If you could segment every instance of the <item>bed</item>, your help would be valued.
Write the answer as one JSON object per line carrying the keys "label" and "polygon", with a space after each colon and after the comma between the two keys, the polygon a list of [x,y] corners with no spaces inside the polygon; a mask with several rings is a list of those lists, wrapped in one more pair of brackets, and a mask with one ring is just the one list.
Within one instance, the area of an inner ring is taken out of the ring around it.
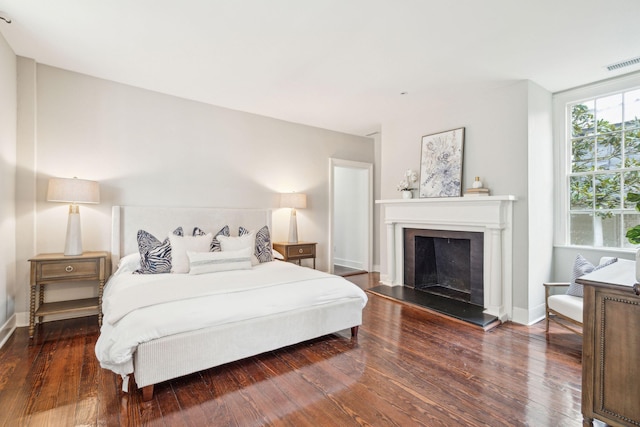
{"label": "bed", "polygon": [[[129,379],[132,375],[145,401],[152,399],[154,384],[347,329],[356,338],[367,296],[361,289],[343,278],[278,260],[259,262],[254,258],[249,267],[239,268],[212,272],[197,269],[198,256],[207,257],[212,254],[188,252],[191,268],[190,273],[133,274],[140,266],[138,232],[142,229],[161,240],[170,235],[174,246],[174,264],[179,264],[176,255],[181,239],[172,234],[180,227],[186,237],[196,228],[208,237],[226,225],[233,236],[240,232],[271,229],[271,211],[266,209],[235,209],[114,206],[112,210],[112,260],[114,273],[107,283],[102,297],[103,319],[100,336],[96,345],[96,354],[102,367],[111,370],[123,377],[123,390],[127,392]],[[237,260],[229,244],[240,240],[232,237],[218,239],[226,245],[218,255]]]}

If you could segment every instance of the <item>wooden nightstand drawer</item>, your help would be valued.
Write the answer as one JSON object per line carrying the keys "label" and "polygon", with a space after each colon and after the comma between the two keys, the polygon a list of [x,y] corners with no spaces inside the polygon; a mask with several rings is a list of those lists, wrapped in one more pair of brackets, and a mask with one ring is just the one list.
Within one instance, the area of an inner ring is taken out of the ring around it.
{"label": "wooden nightstand drawer", "polygon": [[306,245],[298,245],[290,246],[286,248],[287,258],[306,257],[315,256],[315,244],[308,244]]}
{"label": "wooden nightstand drawer", "polygon": [[99,260],[78,261],[74,260],[74,261],[64,263],[56,262],[39,264],[38,280],[54,279],[59,278],[71,278],[86,277],[93,278],[98,276],[99,272]]}
{"label": "wooden nightstand drawer", "polygon": [[301,264],[301,260],[306,259],[313,259],[313,267],[315,270],[316,248],[317,243],[313,242],[300,242],[296,243],[280,242],[273,242],[273,249],[283,255],[285,261],[297,261],[300,266]]}

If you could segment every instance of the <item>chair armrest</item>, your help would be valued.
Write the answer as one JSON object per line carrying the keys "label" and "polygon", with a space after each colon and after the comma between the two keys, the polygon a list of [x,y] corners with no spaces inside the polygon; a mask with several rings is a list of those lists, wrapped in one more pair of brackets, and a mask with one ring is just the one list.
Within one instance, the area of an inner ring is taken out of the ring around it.
{"label": "chair armrest", "polygon": [[543,283],[543,286],[548,287],[555,287],[570,286],[570,283],[566,282],[552,282],[548,283]]}
{"label": "chair armrest", "polygon": [[547,300],[552,294],[552,290],[557,288],[570,286],[570,283],[566,282],[551,282],[547,283],[542,283],[545,288],[545,304]]}

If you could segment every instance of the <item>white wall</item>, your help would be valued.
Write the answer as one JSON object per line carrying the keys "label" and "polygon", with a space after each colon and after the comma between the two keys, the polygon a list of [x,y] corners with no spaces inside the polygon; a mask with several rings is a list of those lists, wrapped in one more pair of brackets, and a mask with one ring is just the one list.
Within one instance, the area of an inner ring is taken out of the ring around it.
{"label": "white wall", "polygon": [[528,224],[529,246],[527,251],[528,259],[528,281],[529,285],[528,304],[528,312],[516,313],[520,319],[522,323],[531,323],[544,317],[545,313],[545,294],[542,283],[549,280],[552,275],[553,269],[554,205],[554,167],[553,154],[554,150],[552,124],[552,97],[550,93],[536,84],[529,82],[528,101],[528,201]]}
{"label": "white wall", "polygon": [[16,71],[16,56],[1,34],[0,37],[0,261],[0,347],[15,327],[16,265],[15,193],[16,161],[17,86]]}
{"label": "white wall", "polygon": [[[30,140],[28,136],[19,142],[30,145],[34,152],[35,184],[35,252],[61,252],[64,244],[67,206],[45,201],[48,177],[76,177],[100,181],[102,199],[100,205],[81,205],[83,244],[84,250],[109,250],[111,205],[254,207],[274,207],[273,240],[280,241],[287,239],[289,213],[287,209],[277,209],[280,192],[299,191],[308,194],[308,208],[297,212],[299,240],[318,242],[318,269],[327,270],[327,249],[329,175],[326,166],[330,157],[371,163],[375,160],[373,140],[235,111],[169,96],[42,65],[35,64],[35,92],[36,106],[32,121],[37,138]],[[94,292],[93,288],[76,290],[62,287],[59,294],[49,293],[53,300],[71,293],[76,297],[84,297]],[[27,310],[27,300],[19,301],[20,310]],[[30,187],[28,176],[18,186]],[[25,148],[25,159],[19,159],[29,164],[29,153]],[[22,64],[29,73],[30,61],[25,60]]]}
{"label": "white wall", "polygon": [[[489,90],[458,92],[452,91],[450,95],[431,99],[427,96],[414,100],[408,98],[382,123],[381,172],[381,199],[399,198],[396,186],[406,169],[420,170],[421,136],[465,126],[465,136],[463,174],[463,188],[470,187],[475,176],[480,176],[485,185],[490,188],[493,195],[515,195],[519,199],[514,205],[514,229],[513,236],[514,258],[512,267],[514,288],[513,297],[514,313],[518,312],[517,322],[528,323],[531,304],[529,291],[533,286],[542,286],[538,281],[544,274],[530,275],[530,260],[537,260],[542,251],[552,252],[552,247],[545,242],[535,246],[536,255],[531,254],[529,230],[529,146],[538,142],[551,143],[551,135],[546,136],[546,129],[534,131],[535,139],[530,134],[530,126],[536,125],[536,121],[530,118],[530,113],[539,118],[545,110],[551,111],[550,99],[545,107],[544,98],[551,96],[543,89],[526,81],[506,82]],[[386,236],[381,233],[381,273],[386,272]],[[539,191],[554,192],[551,183],[544,179],[540,181]],[[535,208],[545,209],[544,205]]]}

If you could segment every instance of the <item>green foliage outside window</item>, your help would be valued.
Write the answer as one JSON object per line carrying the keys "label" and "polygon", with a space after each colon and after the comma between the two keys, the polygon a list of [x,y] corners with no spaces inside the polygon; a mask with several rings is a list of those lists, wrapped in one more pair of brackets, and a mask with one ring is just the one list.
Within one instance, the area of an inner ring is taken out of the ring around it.
{"label": "green foliage outside window", "polygon": [[[593,246],[624,246],[626,236],[632,244],[640,244],[640,208],[637,207],[640,200],[640,121],[635,113],[640,110],[640,89],[630,92],[594,99],[570,106],[571,118],[570,128],[571,160],[569,176],[569,216],[570,244],[581,244]],[[634,237],[630,237],[626,230]]]}
{"label": "green foliage outside window", "polygon": [[[626,234],[627,239],[633,244],[640,244],[640,225],[636,225],[628,230]],[[627,201],[631,203],[636,203],[636,210],[640,212],[640,198],[640,194],[636,193],[629,193],[627,196]]]}

